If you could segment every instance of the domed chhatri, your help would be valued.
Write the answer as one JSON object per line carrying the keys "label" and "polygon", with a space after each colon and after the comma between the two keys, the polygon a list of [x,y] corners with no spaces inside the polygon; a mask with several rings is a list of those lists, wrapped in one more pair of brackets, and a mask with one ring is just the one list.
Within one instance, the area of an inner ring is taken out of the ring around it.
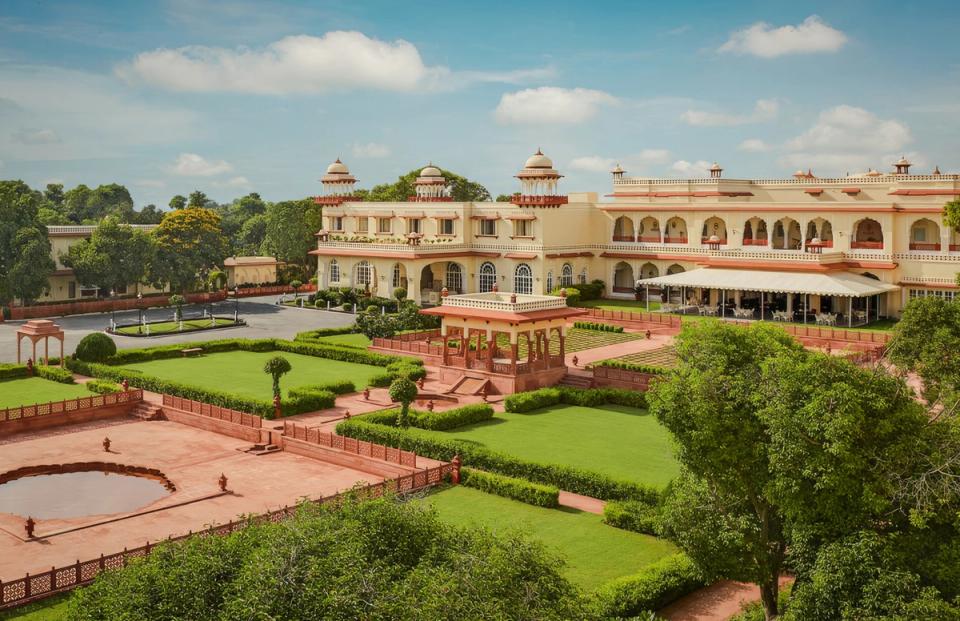
{"label": "domed chhatri", "polygon": [[909,174],[909,169],[913,164],[907,160],[905,156],[901,156],[901,157],[898,161],[894,163],[895,170],[895,174],[900,175],[905,175]]}
{"label": "domed chhatri", "polygon": [[551,159],[539,149],[526,160],[524,167],[515,177],[520,180],[521,192],[513,196],[512,203],[521,206],[536,206],[553,207],[567,203],[567,197],[558,195],[557,185],[562,175],[555,170]]}
{"label": "domed chhatri", "polygon": [[348,199],[352,198],[357,180],[350,172],[347,166],[338,158],[326,168],[326,173],[320,178],[323,186],[323,195],[315,198],[315,203],[323,205],[337,205]]}
{"label": "domed chhatri", "polygon": [[451,201],[449,185],[441,170],[430,162],[426,167],[421,170],[420,175],[414,180],[415,195],[412,200],[419,202],[440,202]]}

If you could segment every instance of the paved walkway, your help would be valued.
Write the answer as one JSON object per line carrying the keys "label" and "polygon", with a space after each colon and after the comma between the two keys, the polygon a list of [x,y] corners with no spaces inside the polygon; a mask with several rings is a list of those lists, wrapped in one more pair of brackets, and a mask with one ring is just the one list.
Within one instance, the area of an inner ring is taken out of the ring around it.
{"label": "paved walkway", "polygon": [[579,358],[577,367],[581,368],[591,363],[635,353],[657,349],[673,343],[674,339],[672,335],[652,333],[650,339],[640,339],[566,354],[565,358],[568,366],[573,367],[573,356]]}
{"label": "paved walkway", "polygon": [[585,512],[602,515],[606,503],[598,499],[560,490],[559,496],[559,505],[580,510]]}
{"label": "paved walkway", "polygon": [[[723,580],[687,595],[658,612],[658,616],[669,621],[726,621],[740,612],[745,604],[760,601],[759,589],[755,584]],[[781,587],[792,582],[794,578],[782,576],[780,580]]]}

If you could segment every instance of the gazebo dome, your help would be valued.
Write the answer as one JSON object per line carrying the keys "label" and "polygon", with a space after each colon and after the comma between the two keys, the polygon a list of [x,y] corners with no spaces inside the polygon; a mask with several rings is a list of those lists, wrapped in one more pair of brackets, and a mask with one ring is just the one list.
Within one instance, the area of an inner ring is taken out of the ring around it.
{"label": "gazebo dome", "polygon": [[357,180],[350,172],[348,167],[338,158],[329,165],[320,180],[323,186],[324,192],[322,196],[314,198],[317,204],[335,205],[340,203],[353,194],[355,185]]}
{"label": "gazebo dome", "polygon": [[442,173],[440,169],[430,164],[420,172],[420,177],[442,177]]}
{"label": "gazebo dome", "polygon": [[902,156],[896,163],[896,165],[898,165],[902,166],[904,165],[909,166],[912,164],[904,157],[906,156]]}
{"label": "gazebo dome", "polygon": [[338,157],[335,162],[332,163],[327,167],[326,172],[329,175],[333,175],[337,174],[341,175],[345,175],[349,174],[349,170],[347,166],[341,162],[341,161]]}
{"label": "gazebo dome", "polygon": [[551,159],[543,154],[539,148],[536,153],[527,159],[524,167],[527,169],[553,169],[553,163]]}

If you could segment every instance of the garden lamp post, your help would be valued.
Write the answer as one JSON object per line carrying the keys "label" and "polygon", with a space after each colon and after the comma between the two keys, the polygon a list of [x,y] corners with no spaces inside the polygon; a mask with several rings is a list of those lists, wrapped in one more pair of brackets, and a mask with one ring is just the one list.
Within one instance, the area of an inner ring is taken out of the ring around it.
{"label": "garden lamp post", "polygon": [[238,322],[238,313],[239,299],[238,295],[239,293],[239,289],[236,285],[234,289],[235,309],[235,320],[234,318],[235,323]]}
{"label": "garden lamp post", "polygon": [[142,332],[142,328],[144,321],[144,315],[142,305],[142,299],[143,295],[141,291],[138,291],[137,295],[138,303],[139,318],[138,323],[138,334]]}
{"label": "garden lamp post", "polygon": [[115,302],[114,298],[115,292],[112,288],[109,294],[111,298],[111,331],[115,331],[116,327],[115,316]]}

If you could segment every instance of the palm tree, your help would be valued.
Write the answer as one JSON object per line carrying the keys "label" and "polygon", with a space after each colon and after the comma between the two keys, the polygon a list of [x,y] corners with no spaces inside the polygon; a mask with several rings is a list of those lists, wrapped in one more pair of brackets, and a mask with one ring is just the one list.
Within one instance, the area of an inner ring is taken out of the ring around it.
{"label": "palm tree", "polygon": [[290,371],[292,368],[288,360],[281,356],[275,356],[266,361],[263,371],[272,376],[274,397],[278,397],[281,395],[280,382],[280,377]]}

